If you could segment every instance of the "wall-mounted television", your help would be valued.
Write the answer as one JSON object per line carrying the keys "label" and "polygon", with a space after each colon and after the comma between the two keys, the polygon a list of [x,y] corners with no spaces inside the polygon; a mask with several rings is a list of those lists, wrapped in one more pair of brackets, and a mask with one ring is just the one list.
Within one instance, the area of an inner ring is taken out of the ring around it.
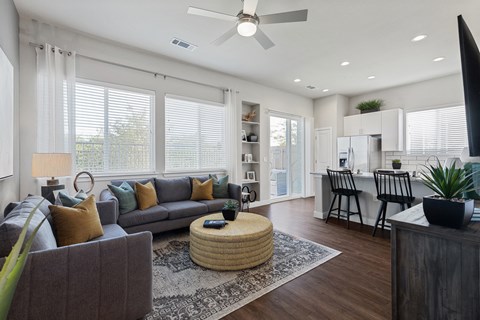
{"label": "wall-mounted television", "polygon": [[471,157],[476,157],[480,156],[480,53],[475,41],[467,25],[460,14],[458,17],[458,23],[462,72],[464,92],[466,113],[466,117],[468,137],[469,153]]}

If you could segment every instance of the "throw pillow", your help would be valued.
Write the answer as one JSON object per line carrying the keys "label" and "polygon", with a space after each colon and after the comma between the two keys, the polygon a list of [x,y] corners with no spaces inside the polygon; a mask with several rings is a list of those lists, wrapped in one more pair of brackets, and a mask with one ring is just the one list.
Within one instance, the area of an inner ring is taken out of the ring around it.
{"label": "throw pillow", "polygon": [[94,195],[90,195],[87,199],[78,204],[72,208],[68,207],[52,205],[49,207],[53,218],[54,226],[56,230],[57,238],[57,242],[59,246],[63,246],[85,242],[103,235],[104,233],[96,206]]}
{"label": "throw pillow", "polygon": [[84,200],[88,197],[86,193],[81,189],[82,190],[79,190],[75,196],[71,196],[67,194],[62,191],[59,192],[58,197],[60,201],[60,202],[63,206],[72,207],[77,204],[78,204]]}
{"label": "throw pillow", "polygon": [[[36,204],[25,200],[16,206],[0,224],[0,257],[7,256],[18,239],[25,223],[31,211],[35,208]],[[50,225],[47,221],[44,221],[37,233],[32,243],[31,251],[36,251],[57,248],[57,244]],[[27,240],[34,230],[45,217],[45,216],[38,208],[34,214],[27,229],[26,238]]]}
{"label": "throw pillow", "polygon": [[136,199],[137,197],[138,206],[140,210],[144,210],[157,205],[157,195],[155,189],[155,188],[151,182],[149,182],[144,185],[140,183],[136,182],[135,185]]}
{"label": "throw pillow", "polygon": [[199,179],[194,178],[192,181],[192,191],[191,200],[213,200],[213,181],[212,179],[208,179],[208,180],[202,183]]}
{"label": "throw pillow", "polygon": [[135,192],[131,186],[125,180],[119,187],[112,185],[108,185],[109,190],[115,195],[119,202],[119,213],[124,214],[132,211],[137,209],[137,203],[136,199]]}
{"label": "throw pillow", "polygon": [[213,197],[216,198],[229,198],[228,185],[228,180],[229,176],[227,175],[224,177],[219,178],[218,179],[216,175],[209,175],[209,176],[213,181]]}

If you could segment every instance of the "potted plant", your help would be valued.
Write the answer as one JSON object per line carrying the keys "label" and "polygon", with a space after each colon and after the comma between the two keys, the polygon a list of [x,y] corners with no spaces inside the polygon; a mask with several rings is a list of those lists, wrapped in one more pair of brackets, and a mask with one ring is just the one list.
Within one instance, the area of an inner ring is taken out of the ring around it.
{"label": "potted plant", "polygon": [[435,192],[435,195],[423,197],[423,207],[424,213],[429,223],[454,228],[460,228],[469,223],[474,211],[474,200],[470,199],[464,199],[462,195],[466,192],[471,191],[473,184],[471,179],[471,175],[467,175],[463,168],[456,168],[454,163],[449,167],[444,167],[438,162],[436,167],[432,165],[426,166],[428,173],[421,172],[421,179],[426,186]]}
{"label": "potted plant", "polygon": [[400,159],[393,159],[392,162],[392,168],[395,169],[401,169],[401,166],[402,164]]}
{"label": "potted plant", "polygon": [[374,99],[372,100],[368,100],[360,102],[356,107],[356,109],[360,110],[361,114],[366,113],[379,111],[382,106],[384,105],[384,101],[380,99]]}
{"label": "potted plant", "polygon": [[225,220],[234,221],[236,218],[238,214],[239,210],[239,205],[238,201],[234,200],[227,200],[224,205],[222,211],[223,216]]}

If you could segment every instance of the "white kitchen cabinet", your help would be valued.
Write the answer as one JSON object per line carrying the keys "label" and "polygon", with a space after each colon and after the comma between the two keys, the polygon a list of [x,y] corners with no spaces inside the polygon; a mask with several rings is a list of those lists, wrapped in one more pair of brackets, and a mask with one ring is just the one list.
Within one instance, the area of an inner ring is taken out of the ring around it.
{"label": "white kitchen cabinet", "polygon": [[381,134],[382,125],[381,123],[382,119],[381,112],[373,112],[371,113],[349,116],[344,117],[344,136],[367,135],[374,135]]}
{"label": "white kitchen cabinet", "polygon": [[404,127],[403,122],[404,122],[403,111],[402,109],[393,109],[389,110],[381,111],[381,116],[382,120],[381,123],[382,147],[381,151],[403,151],[404,138],[403,127]]}

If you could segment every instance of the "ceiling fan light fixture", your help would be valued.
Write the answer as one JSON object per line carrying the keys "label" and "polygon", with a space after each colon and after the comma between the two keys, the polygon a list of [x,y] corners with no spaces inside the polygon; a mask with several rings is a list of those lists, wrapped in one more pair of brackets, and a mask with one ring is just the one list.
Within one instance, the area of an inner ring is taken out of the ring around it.
{"label": "ceiling fan light fixture", "polygon": [[240,35],[245,37],[249,37],[254,35],[256,33],[257,29],[258,22],[255,18],[243,17],[245,18],[240,18],[237,25],[237,30]]}

